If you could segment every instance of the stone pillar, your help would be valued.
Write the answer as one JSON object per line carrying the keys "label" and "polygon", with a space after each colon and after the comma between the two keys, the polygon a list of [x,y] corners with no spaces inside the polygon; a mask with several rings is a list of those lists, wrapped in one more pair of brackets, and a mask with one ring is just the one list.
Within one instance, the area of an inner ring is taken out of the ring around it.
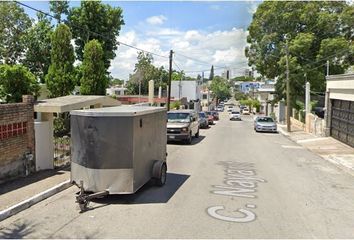
{"label": "stone pillar", "polygon": [[150,80],[148,86],[148,101],[150,105],[153,105],[154,101],[154,80]]}
{"label": "stone pillar", "polygon": [[[54,116],[53,118],[53,113],[49,112],[51,113],[44,112],[46,113],[42,113],[42,121],[47,121],[49,125],[49,132],[50,132],[48,141],[52,143],[51,145],[50,143],[50,149],[48,150],[50,154],[48,155],[52,156],[53,160],[54,161],[54,131],[53,122]],[[53,169],[54,167],[54,162],[53,163]]]}
{"label": "stone pillar", "polygon": [[332,106],[330,98],[330,91],[328,90],[326,91],[325,100],[325,105],[324,126],[324,135],[328,137],[329,136],[330,136],[331,118],[331,110]]}

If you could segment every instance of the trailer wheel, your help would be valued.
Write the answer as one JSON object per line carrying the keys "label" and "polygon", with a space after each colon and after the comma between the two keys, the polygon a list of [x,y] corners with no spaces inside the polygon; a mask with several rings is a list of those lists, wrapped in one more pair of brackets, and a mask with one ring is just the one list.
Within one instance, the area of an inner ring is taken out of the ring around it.
{"label": "trailer wheel", "polygon": [[79,203],[79,205],[81,212],[85,212],[87,210],[88,202],[89,201],[85,201],[81,203]]}
{"label": "trailer wheel", "polygon": [[155,161],[153,167],[153,177],[157,186],[162,186],[166,183],[167,175],[167,166],[165,162],[161,161]]}
{"label": "trailer wheel", "polygon": [[161,170],[160,177],[161,178],[157,179],[157,184],[158,186],[162,186],[166,183],[167,175],[167,168],[166,164],[163,164]]}

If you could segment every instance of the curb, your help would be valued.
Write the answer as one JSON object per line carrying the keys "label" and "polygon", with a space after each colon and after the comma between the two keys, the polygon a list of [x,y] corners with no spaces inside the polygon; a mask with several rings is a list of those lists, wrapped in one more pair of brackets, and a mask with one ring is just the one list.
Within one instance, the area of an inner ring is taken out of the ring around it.
{"label": "curb", "polygon": [[10,207],[2,211],[0,211],[0,221],[2,221],[7,218],[16,214],[32,206],[37,203],[62,191],[68,188],[72,185],[69,180],[66,181],[61,183],[53,187],[34,196],[17,204]]}
{"label": "curb", "polygon": [[278,133],[279,132],[284,135],[288,137],[290,136],[290,134],[282,129],[281,127],[278,127],[277,131],[278,129]]}

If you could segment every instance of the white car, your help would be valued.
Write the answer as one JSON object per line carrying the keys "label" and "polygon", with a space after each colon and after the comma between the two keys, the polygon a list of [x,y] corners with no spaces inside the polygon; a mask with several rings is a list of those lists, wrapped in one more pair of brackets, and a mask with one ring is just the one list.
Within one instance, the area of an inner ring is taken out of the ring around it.
{"label": "white car", "polygon": [[229,119],[232,120],[241,120],[241,115],[239,111],[232,111],[231,113],[230,111],[229,117],[230,115]]}
{"label": "white car", "polygon": [[250,115],[250,113],[249,109],[245,108],[242,110],[243,115]]}

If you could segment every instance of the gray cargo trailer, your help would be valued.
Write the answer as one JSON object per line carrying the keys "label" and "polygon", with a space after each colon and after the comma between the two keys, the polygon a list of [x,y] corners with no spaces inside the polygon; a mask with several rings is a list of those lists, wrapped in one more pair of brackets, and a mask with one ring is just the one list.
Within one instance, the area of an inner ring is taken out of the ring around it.
{"label": "gray cargo trailer", "polygon": [[[166,129],[167,117],[165,108],[141,106],[119,106],[113,107],[71,111],[71,141],[72,149],[71,176],[71,182],[79,186],[81,190],[81,194],[77,197],[77,201],[82,209],[86,208],[87,202],[92,198],[108,194],[129,194],[134,193],[153,177],[158,185],[163,185],[166,180],[166,144],[167,140],[166,133]],[[93,194],[86,194],[90,192]]]}

